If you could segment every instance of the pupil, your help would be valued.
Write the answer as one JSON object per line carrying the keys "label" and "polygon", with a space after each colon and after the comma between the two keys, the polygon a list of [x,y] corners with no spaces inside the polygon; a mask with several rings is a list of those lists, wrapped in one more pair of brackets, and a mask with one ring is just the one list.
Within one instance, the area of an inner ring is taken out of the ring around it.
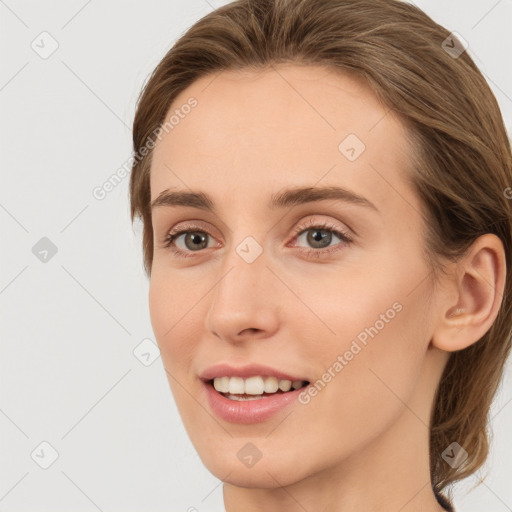
{"label": "pupil", "polygon": [[[330,238],[331,234],[330,233],[325,231],[326,230],[314,230],[312,235],[308,241],[315,247],[319,246],[314,244],[319,244],[320,247],[324,247],[330,243]],[[326,233],[323,236],[322,233]],[[327,241],[327,243],[321,243],[324,242]]]}
{"label": "pupil", "polygon": [[196,245],[194,247],[194,243],[195,244],[199,244],[203,241],[203,245],[199,248],[205,248],[203,247],[207,245],[206,242],[206,234],[199,234],[198,232],[192,233],[191,232],[187,238],[187,241],[191,241],[192,245],[192,247],[188,247],[188,244],[186,244],[188,248],[193,250],[198,248],[199,247]]}

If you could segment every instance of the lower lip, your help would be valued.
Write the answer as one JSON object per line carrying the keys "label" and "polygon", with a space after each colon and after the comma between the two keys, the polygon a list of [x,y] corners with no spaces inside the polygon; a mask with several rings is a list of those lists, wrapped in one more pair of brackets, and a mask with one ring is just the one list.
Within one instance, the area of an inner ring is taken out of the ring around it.
{"label": "lower lip", "polygon": [[270,418],[289,405],[297,400],[299,394],[306,389],[307,386],[292,391],[270,395],[260,399],[243,401],[231,400],[225,397],[215,390],[212,384],[203,381],[210,407],[215,414],[222,419],[229,422],[240,423],[256,423],[264,421]]}

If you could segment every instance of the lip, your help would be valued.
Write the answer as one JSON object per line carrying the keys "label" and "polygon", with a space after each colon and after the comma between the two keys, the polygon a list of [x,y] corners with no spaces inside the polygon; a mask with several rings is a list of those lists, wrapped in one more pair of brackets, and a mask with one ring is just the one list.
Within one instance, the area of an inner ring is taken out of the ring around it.
{"label": "lip", "polygon": [[246,424],[263,422],[297,401],[299,394],[305,390],[307,386],[302,387],[298,389],[284,393],[278,393],[254,400],[242,401],[230,400],[215,390],[212,383],[208,381],[203,381],[202,385],[205,390],[210,408],[218,417],[228,422],[235,423],[242,423]]}
{"label": "lip", "polygon": [[297,401],[299,395],[307,386],[291,391],[266,396],[260,399],[243,401],[230,400],[215,390],[213,384],[212,379],[223,376],[248,378],[254,376],[269,377],[273,376],[280,380],[301,381],[312,382],[308,377],[292,375],[268,366],[255,363],[239,367],[235,367],[225,363],[210,366],[199,375],[211,410],[220,418],[228,422],[245,424],[263,422]]}
{"label": "lip", "polygon": [[298,381],[298,380],[311,382],[309,378],[300,376],[294,376],[265,365],[255,364],[251,364],[239,367],[234,367],[228,364],[218,364],[210,367],[203,371],[199,376],[200,379],[204,381],[208,381],[216,377],[221,377],[225,376],[232,377],[239,376],[237,377],[247,378],[253,376],[269,377],[273,376],[281,380],[285,380]]}

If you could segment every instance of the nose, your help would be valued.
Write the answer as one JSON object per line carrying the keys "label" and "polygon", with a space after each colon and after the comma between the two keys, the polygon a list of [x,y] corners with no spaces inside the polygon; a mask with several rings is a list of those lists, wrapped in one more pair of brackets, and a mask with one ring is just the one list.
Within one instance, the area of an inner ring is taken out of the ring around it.
{"label": "nose", "polygon": [[248,339],[271,337],[278,328],[281,312],[281,308],[279,282],[272,271],[268,267],[268,261],[263,251],[252,263],[247,261],[233,248],[224,261],[213,289],[206,299],[210,301],[208,305],[208,310],[205,320],[205,327],[208,332],[230,343],[239,342]]}

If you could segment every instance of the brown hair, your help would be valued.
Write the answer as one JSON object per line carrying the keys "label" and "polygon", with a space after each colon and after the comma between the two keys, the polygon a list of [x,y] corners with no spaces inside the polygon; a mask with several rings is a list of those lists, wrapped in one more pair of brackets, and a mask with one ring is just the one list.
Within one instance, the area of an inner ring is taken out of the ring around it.
{"label": "brown hair", "polygon": [[[412,149],[410,178],[426,210],[425,248],[434,276],[443,268],[442,259],[456,260],[480,234],[493,233],[501,239],[505,248],[507,269],[512,268],[512,226],[511,203],[505,192],[512,184],[512,163],[511,148],[497,102],[485,79],[465,50],[458,57],[447,50],[455,44],[449,32],[415,6],[395,0],[238,0],[215,10],[198,21],[174,44],[153,72],[140,94],[133,129],[134,158],[130,182],[131,217],[140,216],[143,222],[144,267],[149,277],[153,255],[153,232],[150,207],[150,179],[151,151],[143,150],[161,126],[175,97],[200,77],[226,70],[261,69],[280,63],[323,65],[343,73],[349,73],[363,79],[379,99],[404,121]],[[437,389],[431,420],[430,463],[433,490],[437,493],[450,484],[475,472],[486,460],[489,448],[487,429],[489,409],[500,382],[511,344],[512,314],[512,274],[507,271],[505,291],[498,315],[490,330],[475,344],[451,354]],[[468,459],[453,469],[440,455],[454,440],[468,452]]]}

